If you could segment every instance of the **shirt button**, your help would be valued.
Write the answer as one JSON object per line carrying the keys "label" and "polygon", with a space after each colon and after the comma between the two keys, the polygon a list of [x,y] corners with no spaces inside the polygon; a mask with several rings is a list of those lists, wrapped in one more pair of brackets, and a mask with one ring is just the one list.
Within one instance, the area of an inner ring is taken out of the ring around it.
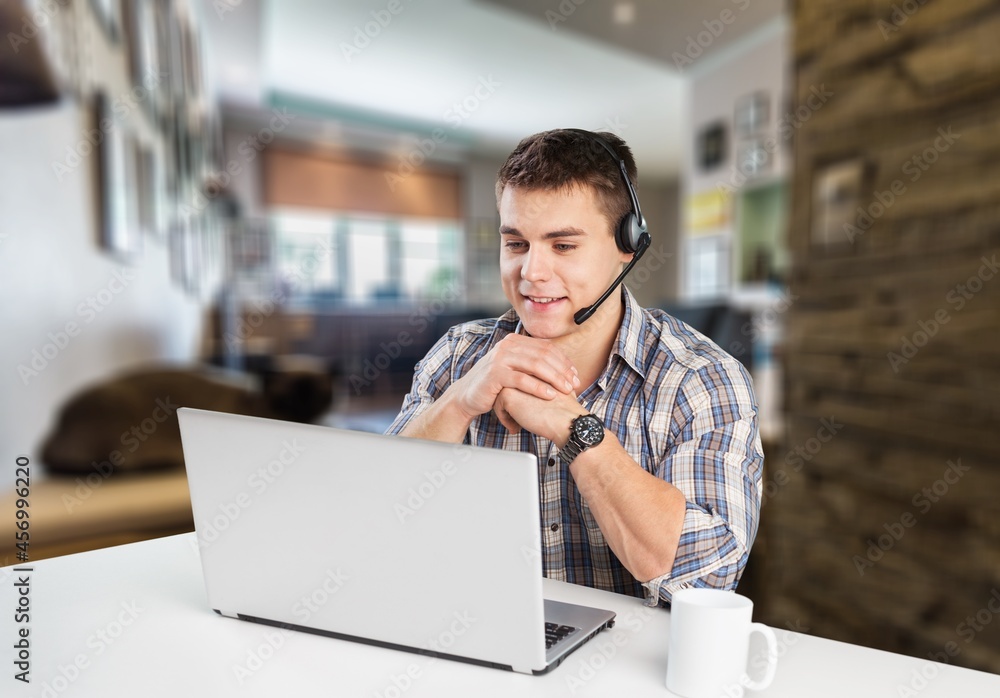
{"label": "shirt button", "polygon": [[547,464],[550,468],[551,467],[555,465],[555,459],[553,458],[549,458]]}
{"label": "shirt button", "polygon": [[554,532],[558,531],[559,527],[559,523],[554,523],[550,525],[550,530]]}

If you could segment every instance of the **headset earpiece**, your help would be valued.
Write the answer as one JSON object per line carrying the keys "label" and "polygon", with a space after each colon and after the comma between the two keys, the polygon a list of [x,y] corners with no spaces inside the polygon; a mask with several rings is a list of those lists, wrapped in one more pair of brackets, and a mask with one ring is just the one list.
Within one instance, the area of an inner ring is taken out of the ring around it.
{"label": "headset earpiece", "polygon": [[632,210],[623,217],[615,228],[614,235],[617,247],[623,252],[632,255],[632,259],[612,284],[595,303],[575,313],[574,320],[577,325],[581,324],[591,317],[636,264],[651,244],[651,237],[647,231],[646,223],[639,206],[637,195],[629,177],[625,163],[605,140],[593,132],[577,129],[565,129],[583,134],[607,151],[617,164],[631,203]]}
{"label": "headset earpiece", "polygon": [[615,239],[617,246],[622,252],[630,254],[634,253],[634,247],[632,239],[632,235],[634,226],[634,213],[627,213],[619,222],[615,230]]}
{"label": "headset earpiece", "polygon": [[[617,247],[623,252],[634,255],[640,248],[640,241],[644,235],[648,238],[646,223],[640,209],[637,195],[628,174],[625,164],[608,142],[595,133],[581,129],[565,129],[584,135],[608,153],[619,166],[619,171],[629,197],[632,210],[626,213],[615,228],[614,235]],[[646,246],[650,243],[647,239]]]}
{"label": "headset earpiece", "polygon": [[634,212],[629,212],[621,220],[615,231],[616,244],[621,251],[630,254],[634,254],[638,249],[640,245],[640,241],[643,236],[649,237],[644,222],[639,220]]}

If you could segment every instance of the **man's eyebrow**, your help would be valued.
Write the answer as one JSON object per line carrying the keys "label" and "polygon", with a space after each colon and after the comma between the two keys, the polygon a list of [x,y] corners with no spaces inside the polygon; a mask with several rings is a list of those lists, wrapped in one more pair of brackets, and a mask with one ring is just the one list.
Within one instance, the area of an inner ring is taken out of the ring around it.
{"label": "man's eyebrow", "polygon": [[[584,236],[588,233],[580,229],[572,226],[560,230],[552,231],[545,233],[542,239],[546,240],[558,238],[569,237]],[[522,233],[515,228],[508,226],[501,226],[498,232],[502,235],[509,235],[523,238]]]}

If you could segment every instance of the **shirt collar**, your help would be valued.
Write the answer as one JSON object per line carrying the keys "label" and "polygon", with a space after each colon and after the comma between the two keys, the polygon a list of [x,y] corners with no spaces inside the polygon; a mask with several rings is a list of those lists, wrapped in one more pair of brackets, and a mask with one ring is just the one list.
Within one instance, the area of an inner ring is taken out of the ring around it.
{"label": "shirt collar", "polygon": [[645,362],[643,358],[647,336],[649,330],[645,312],[641,306],[625,285],[621,287],[624,303],[624,314],[616,342],[614,353],[618,354],[640,377],[645,378]]}
{"label": "shirt collar", "polygon": [[[640,377],[645,378],[643,352],[648,331],[647,322],[643,309],[624,283],[621,288],[621,295],[624,302],[624,313],[612,354],[620,356]],[[515,310],[511,308],[498,318],[494,333],[493,344],[507,333],[522,333],[523,325]]]}

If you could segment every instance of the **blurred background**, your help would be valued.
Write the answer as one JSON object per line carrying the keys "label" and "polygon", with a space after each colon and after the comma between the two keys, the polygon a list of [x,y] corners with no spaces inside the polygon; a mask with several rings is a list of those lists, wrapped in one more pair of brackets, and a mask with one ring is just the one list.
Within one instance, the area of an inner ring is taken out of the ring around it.
{"label": "blurred background", "polygon": [[6,564],[187,531],[193,528],[174,412],[183,405],[381,432],[397,412],[417,361],[452,324],[503,313],[494,183],[497,168],[520,139],[537,131],[571,126],[615,132],[631,145],[639,168],[638,193],[654,242],[627,282],[642,304],[664,309],[712,338],[751,369],[767,456],[761,526],[740,591],[754,598],[762,622],[836,639],[1000,673],[1000,362],[995,345],[1000,334],[1000,121],[1000,4],[986,0],[655,1],[651,0],[352,0],[4,0],[0,5],[0,395],[0,454],[10,474],[0,485],[2,516],[15,531],[16,465],[30,464],[30,547],[6,543],[0,554]]}

